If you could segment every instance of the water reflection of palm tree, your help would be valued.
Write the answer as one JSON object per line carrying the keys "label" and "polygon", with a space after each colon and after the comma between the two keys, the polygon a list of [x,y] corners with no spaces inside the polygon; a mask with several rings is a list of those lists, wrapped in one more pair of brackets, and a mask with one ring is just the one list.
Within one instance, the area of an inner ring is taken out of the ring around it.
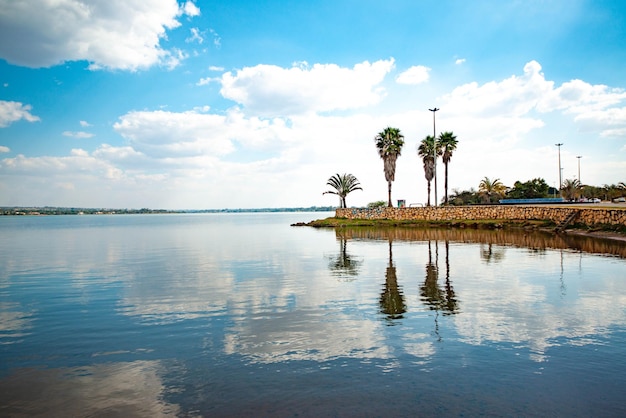
{"label": "water reflection of palm tree", "polygon": [[348,239],[344,236],[338,233],[337,237],[340,247],[338,254],[330,257],[329,268],[335,276],[355,278],[359,275],[359,268],[363,261],[350,254],[347,250],[347,245]]}
{"label": "water reflection of palm tree", "polygon": [[442,311],[444,315],[455,314],[458,310],[458,303],[456,297],[450,278],[449,251],[449,241],[445,242],[446,254],[446,269],[445,288],[440,288],[438,281],[439,276],[438,261],[438,242],[435,240],[435,261],[433,264],[431,241],[428,241],[428,262],[426,265],[426,274],[424,284],[420,287],[422,300],[431,310]]}
{"label": "water reflection of palm tree", "polygon": [[402,318],[407,309],[401,289],[398,285],[397,280],[396,269],[393,264],[392,255],[392,241],[390,238],[389,243],[389,264],[386,270],[385,278],[386,278],[384,288],[380,298],[380,302],[381,312],[385,314],[389,320]]}

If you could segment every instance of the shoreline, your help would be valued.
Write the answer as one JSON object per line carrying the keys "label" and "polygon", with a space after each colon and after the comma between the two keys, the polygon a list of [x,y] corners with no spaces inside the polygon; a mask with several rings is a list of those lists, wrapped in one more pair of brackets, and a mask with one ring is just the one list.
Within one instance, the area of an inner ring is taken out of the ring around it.
{"label": "shoreline", "polygon": [[626,243],[626,231],[581,228],[574,225],[561,232],[555,232],[556,225],[552,222],[539,220],[533,221],[523,220],[490,220],[426,221],[378,219],[351,219],[331,217],[307,222],[294,223],[290,226],[306,226],[316,228],[372,227],[387,228],[394,228],[403,227],[407,228],[444,229],[486,229],[490,230],[505,229],[548,232],[557,235],[577,235],[600,239],[606,239]]}

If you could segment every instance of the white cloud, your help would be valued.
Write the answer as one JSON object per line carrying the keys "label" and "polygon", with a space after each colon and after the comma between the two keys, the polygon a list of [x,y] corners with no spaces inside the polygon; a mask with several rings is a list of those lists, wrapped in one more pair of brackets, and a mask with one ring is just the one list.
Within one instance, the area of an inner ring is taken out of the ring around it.
{"label": "white cloud", "polygon": [[213,43],[215,47],[219,49],[221,46],[221,38],[217,32],[213,29],[209,29],[210,32],[213,36]]}
{"label": "white cloud", "polygon": [[83,139],[90,138],[94,136],[94,134],[86,132],[80,131],[64,131],[62,136],[65,136],[79,139]]}
{"label": "white cloud", "polygon": [[520,76],[513,76],[500,82],[494,81],[486,83],[480,86],[475,81],[455,88],[451,93],[444,96],[447,111],[457,114],[467,114],[487,116],[500,116],[504,115],[515,116],[525,115],[531,110],[536,107],[543,97],[552,91],[554,83],[546,80],[541,70],[541,66],[535,61],[531,61],[524,66],[524,74]]}
{"label": "white cloud", "polygon": [[217,71],[219,72],[224,71],[224,67],[216,66],[209,66],[209,70],[212,71]]}
{"label": "white cloud", "polygon": [[556,111],[575,115],[573,120],[577,125],[580,132],[597,132],[603,137],[623,138],[626,130],[626,107],[612,107],[626,101],[626,93],[625,89],[611,88],[604,85],[592,85],[580,80],[571,80],[555,88],[553,81],[548,81],[542,72],[540,64],[535,61],[530,61],[524,67],[524,75],[514,76],[501,81],[494,81],[479,85],[473,82],[458,87],[443,97],[446,113],[461,117],[471,116],[471,123],[479,122],[483,124],[487,121],[496,118],[509,118],[513,120],[525,120],[529,125],[537,128],[545,125],[532,116],[534,111],[540,115]]}
{"label": "white cloud", "polygon": [[173,158],[207,156],[224,156],[235,151],[237,146],[266,151],[276,148],[289,139],[284,121],[280,119],[264,120],[254,117],[247,118],[236,108],[223,115],[206,113],[206,107],[198,110],[179,113],[162,111],[150,111],[133,112],[123,115],[113,128],[129,141],[130,145],[136,150],[152,158]]}
{"label": "white cloud", "polygon": [[33,108],[29,105],[25,105],[19,102],[0,100],[0,128],[9,126],[12,123],[23,119],[32,122],[39,121],[40,118],[31,114],[30,111]]}
{"label": "white cloud", "polygon": [[287,69],[272,65],[259,65],[223,74],[221,94],[225,97],[243,105],[247,112],[268,116],[282,116],[358,108],[378,103],[385,95],[384,89],[379,86],[394,65],[394,59],[371,62],[366,61],[351,68],[343,68],[333,64],[315,64],[312,68],[297,66]]}
{"label": "white cloud", "polygon": [[86,121],[81,120],[80,123],[79,121],[81,127],[88,127],[93,126]]}
{"label": "white cloud", "polygon": [[193,16],[200,13],[193,3],[187,2],[181,10],[176,0],[111,0],[104,2],[86,2],[79,0],[59,0],[52,2],[45,0],[34,0],[23,2],[0,0],[0,56],[11,63],[34,68],[54,66],[67,61],[87,60],[91,69],[117,69],[134,71],[159,64],[169,66],[176,65],[182,56],[179,52],[164,50],[159,43],[166,35],[166,31],[175,28],[181,24],[175,19],[182,14]]}
{"label": "white cloud", "polygon": [[5,146],[0,146],[0,153],[6,153],[10,152],[10,148]]}
{"label": "white cloud", "polygon": [[183,6],[182,9],[182,13],[190,17],[192,17],[199,16],[201,13],[199,8],[191,1],[187,1]]}
{"label": "white cloud", "polygon": [[396,82],[402,84],[419,84],[427,82],[429,79],[429,73],[431,69],[427,67],[419,65],[411,67],[402,73],[396,78]]}
{"label": "white cloud", "polygon": [[186,39],[185,41],[189,43],[196,42],[198,42],[198,44],[202,44],[204,40],[202,32],[197,28],[190,28],[191,36]]}
{"label": "white cloud", "polygon": [[626,138],[626,107],[620,108],[611,108],[604,110],[598,110],[582,113],[576,116],[574,120],[579,124],[581,130],[587,132],[600,132],[603,137],[609,137]]}
{"label": "white cloud", "polygon": [[458,58],[460,59],[456,59],[455,62],[456,65],[460,65],[466,62],[466,59],[464,58]]}
{"label": "white cloud", "polygon": [[626,99],[626,90],[622,89],[611,89],[604,85],[592,85],[581,80],[574,80],[564,83],[559,87],[549,92],[538,104],[538,110],[545,112],[556,110],[563,110],[569,113],[574,113],[579,114],[596,111],[618,104]]}
{"label": "white cloud", "polygon": [[207,85],[212,82],[220,82],[220,80],[219,78],[207,77],[206,78],[202,78],[195,84],[198,86],[202,86]]}
{"label": "white cloud", "polygon": [[[333,173],[346,172],[356,175],[364,189],[350,196],[348,204],[360,206],[386,198],[387,185],[383,175],[383,165],[375,150],[373,136],[387,126],[398,126],[405,135],[406,144],[398,163],[392,198],[422,203],[426,201],[426,182],[415,148],[418,141],[432,132],[432,114],[417,96],[405,104],[394,96],[387,101],[380,89],[393,64],[392,60],[352,68],[296,63],[293,68],[257,66],[226,74],[233,80],[229,94],[237,96],[241,105],[222,112],[202,105],[185,112],[135,110],[121,116],[113,128],[127,141],[122,145],[101,144],[95,151],[75,150],[67,157],[19,157],[0,159],[0,204],[53,204],[80,199],[85,206],[110,206],[110,202],[122,202],[116,206],[131,207],[200,208],[231,207],[268,207],[334,205],[336,200],[321,193],[327,189],[325,182]],[[586,131],[600,132],[604,135],[624,135],[626,112],[623,106],[598,107],[597,111],[579,114],[571,112],[576,102],[569,106],[539,107],[559,89],[541,73],[539,64],[530,61],[523,74],[483,84],[472,83],[454,88],[437,102],[437,131],[453,130],[460,141],[450,165],[450,189],[477,187],[483,176],[498,177],[507,185],[541,176],[552,186],[557,173],[551,118],[558,116]],[[615,183],[625,172],[624,162],[594,156],[590,151],[585,156],[583,174],[589,184]],[[581,155],[570,135],[562,155],[564,168],[575,171],[576,155]],[[597,92],[594,99],[597,103],[611,103]],[[27,190],[40,190],[47,186],[46,194],[28,194]],[[329,113],[333,109],[357,109],[349,112]],[[443,196],[443,180],[439,184],[439,198]],[[390,110],[388,101],[398,106]],[[607,96],[616,93],[606,89]]]}
{"label": "white cloud", "polygon": [[456,115],[470,115],[476,120],[480,118],[491,119],[495,117],[524,118],[531,122],[531,112],[547,113],[555,111],[561,111],[567,114],[575,114],[574,120],[583,132],[600,131],[603,136],[623,136],[623,131],[626,127],[626,108],[617,108],[611,107],[626,100],[626,91],[622,89],[612,89],[604,85],[594,85],[578,80],[569,81],[555,88],[553,81],[547,81],[541,70],[541,66],[535,60],[525,64],[523,76],[513,76],[501,81],[492,81],[479,86],[475,81],[458,87],[444,97],[446,112]]}

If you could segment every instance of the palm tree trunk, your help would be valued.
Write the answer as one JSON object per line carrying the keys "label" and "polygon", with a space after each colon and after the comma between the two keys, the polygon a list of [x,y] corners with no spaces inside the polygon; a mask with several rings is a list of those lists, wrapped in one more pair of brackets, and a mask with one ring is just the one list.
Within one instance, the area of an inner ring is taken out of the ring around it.
{"label": "palm tree trunk", "polygon": [[444,204],[448,205],[448,164],[446,161],[445,166],[445,180],[444,187],[445,191]]}
{"label": "palm tree trunk", "polygon": [[429,180],[427,183],[428,198],[427,201],[427,206],[430,206],[431,204],[430,198],[431,194],[431,183]]}
{"label": "palm tree trunk", "polygon": [[392,182],[390,181],[388,181],[388,206],[391,207],[392,207],[391,193],[392,187]]}

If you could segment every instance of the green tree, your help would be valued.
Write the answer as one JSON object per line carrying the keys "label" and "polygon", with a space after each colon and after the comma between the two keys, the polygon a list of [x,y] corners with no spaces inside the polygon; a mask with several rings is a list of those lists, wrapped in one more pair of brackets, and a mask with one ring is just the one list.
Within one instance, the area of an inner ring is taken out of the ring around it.
{"label": "green tree", "polygon": [[516,181],[513,188],[508,191],[507,196],[509,198],[523,199],[538,198],[543,198],[548,197],[548,193],[549,187],[545,180],[541,178],[536,178],[523,183],[519,181]]}
{"label": "green tree", "polygon": [[478,192],[474,188],[470,188],[470,190],[464,190],[462,191],[457,189],[453,189],[452,194],[449,199],[451,205],[459,206],[471,204],[476,204],[480,203],[480,197]]}
{"label": "green tree", "polygon": [[488,177],[484,177],[481,181],[479,185],[479,192],[483,197],[485,202],[492,203],[498,200],[503,197],[506,192],[506,186],[497,178],[493,180],[489,179]]}
{"label": "green tree", "polygon": [[336,190],[327,191],[322,194],[334,194],[339,196],[340,200],[340,208],[346,208],[346,196],[353,191],[362,189],[358,180],[354,175],[350,174],[336,174],[328,179],[327,184]]}
{"label": "green tree", "polygon": [[401,155],[401,151],[404,144],[404,137],[398,128],[387,127],[374,138],[378,153],[384,164],[384,168],[385,178],[388,184],[388,206],[392,207],[391,193],[392,187],[392,183],[395,179],[396,160]]}
{"label": "green tree", "polygon": [[604,198],[604,192],[602,188],[600,187],[593,186],[589,185],[586,185],[582,186],[582,195],[588,198],[597,198],[601,199]]}
{"label": "green tree", "polygon": [[428,135],[422,140],[418,146],[417,150],[418,156],[422,159],[425,176],[427,183],[427,191],[428,195],[427,202],[427,206],[431,206],[430,194],[431,196],[431,182],[434,176],[434,154],[435,140],[433,136]]}
{"label": "green tree", "polygon": [[453,153],[456,149],[458,142],[455,135],[451,132],[445,132],[440,134],[438,144],[441,151],[442,159],[444,164],[445,170],[445,177],[444,188],[445,192],[444,197],[444,204],[448,204],[448,165],[451,159]]}
{"label": "green tree", "polygon": [[372,209],[384,207],[386,204],[386,202],[381,200],[379,201],[371,202],[367,204],[367,208]]}

